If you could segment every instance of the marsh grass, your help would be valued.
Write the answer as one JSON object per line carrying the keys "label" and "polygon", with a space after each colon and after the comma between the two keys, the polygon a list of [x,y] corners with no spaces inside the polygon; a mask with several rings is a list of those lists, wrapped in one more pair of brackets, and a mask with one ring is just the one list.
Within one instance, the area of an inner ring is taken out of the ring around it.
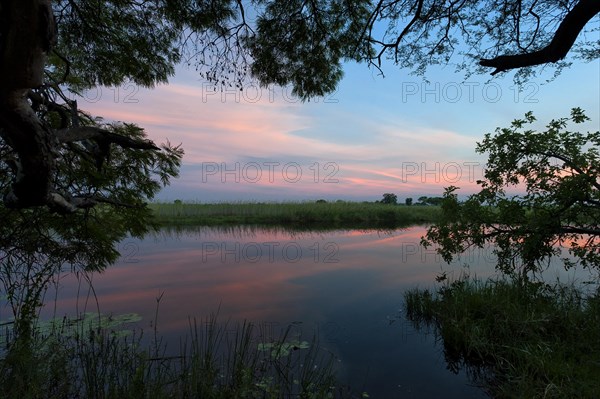
{"label": "marsh grass", "polygon": [[443,342],[445,356],[450,368],[456,370],[465,365],[477,383],[482,384],[493,397],[552,398],[597,398],[600,391],[600,299],[598,291],[593,295],[583,295],[581,291],[571,286],[516,282],[509,280],[492,280],[484,282],[467,278],[462,278],[454,282],[448,283],[436,291],[414,289],[405,293],[406,316],[419,328],[432,330]]}
{"label": "marsh grass", "polygon": [[374,203],[344,202],[300,202],[278,203],[224,203],[212,204],[190,203],[154,203],[149,205],[160,225],[204,225],[208,226],[223,225],[247,225],[284,226],[297,229],[375,228],[391,228],[402,227],[415,224],[430,223],[436,221],[440,212],[439,207],[435,206],[409,206]]}
{"label": "marsh grass", "polygon": [[274,339],[253,324],[245,322],[232,327],[213,316],[200,322],[190,319],[190,334],[182,339],[176,355],[170,354],[155,329],[150,344],[143,344],[146,340],[140,331],[96,324],[78,323],[65,319],[49,332],[38,329],[30,341],[31,347],[27,353],[19,350],[17,337],[7,337],[4,349],[0,354],[0,398],[120,398],[205,398],[209,399],[234,398],[299,398],[316,399],[353,396],[346,390],[336,386],[333,354],[320,347],[316,339],[305,340],[288,329]]}

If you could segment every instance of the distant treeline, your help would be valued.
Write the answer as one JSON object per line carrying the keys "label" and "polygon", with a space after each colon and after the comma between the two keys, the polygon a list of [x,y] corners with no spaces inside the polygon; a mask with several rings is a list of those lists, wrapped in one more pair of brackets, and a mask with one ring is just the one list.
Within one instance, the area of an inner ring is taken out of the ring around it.
{"label": "distant treeline", "polygon": [[[404,204],[408,206],[415,205],[422,206],[429,205],[433,205],[438,206],[443,202],[443,197],[434,197],[420,196],[415,204],[412,197],[405,198]],[[391,205],[398,205],[398,198],[396,194],[392,193],[384,193],[382,199],[374,202],[379,203]]]}

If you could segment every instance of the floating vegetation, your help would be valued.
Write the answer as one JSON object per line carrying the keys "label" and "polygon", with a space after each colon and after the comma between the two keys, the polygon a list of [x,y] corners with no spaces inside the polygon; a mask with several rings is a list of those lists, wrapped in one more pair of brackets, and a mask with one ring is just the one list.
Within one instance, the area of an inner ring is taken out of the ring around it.
{"label": "floating vegetation", "polygon": [[303,349],[308,349],[311,345],[306,341],[293,340],[288,342],[282,342],[260,343],[258,345],[258,351],[271,351],[271,359],[277,359],[288,356],[292,350],[293,351]]}
{"label": "floating vegetation", "polygon": [[36,325],[36,329],[40,334],[45,335],[52,333],[57,333],[67,337],[75,337],[89,332],[102,330],[108,332],[112,335],[118,337],[124,337],[132,334],[133,330],[124,328],[124,325],[138,322],[143,319],[138,313],[128,313],[117,315],[108,315],[90,312],[86,312],[78,317],[70,318],[66,317],[60,318],[55,318],[44,321],[38,321]]}
{"label": "floating vegetation", "polygon": [[[36,320],[33,329],[34,334],[44,337],[59,335],[66,338],[73,338],[78,339],[84,336],[88,336],[93,333],[100,337],[100,332],[114,337],[121,338],[131,335],[135,331],[131,328],[125,328],[125,325],[139,322],[143,319],[138,313],[128,313],[117,315],[108,315],[90,312],[86,312],[77,317],[57,317],[47,320]],[[4,346],[10,342],[13,333],[10,328],[14,324],[11,320],[2,324],[5,328],[0,335],[0,345]]]}

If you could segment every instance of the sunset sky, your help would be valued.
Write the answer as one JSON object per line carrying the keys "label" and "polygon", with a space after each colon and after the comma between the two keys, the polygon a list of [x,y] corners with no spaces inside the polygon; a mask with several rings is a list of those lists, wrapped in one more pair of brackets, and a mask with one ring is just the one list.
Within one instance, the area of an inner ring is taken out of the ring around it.
{"label": "sunset sky", "polygon": [[329,200],[377,200],[386,192],[396,193],[402,202],[407,197],[440,196],[445,186],[453,185],[461,187],[461,195],[476,191],[475,181],[482,177],[486,156],[474,153],[475,144],[486,133],[505,126],[528,111],[533,111],[541,127],[554,118],[567,116],[572,107],[581,106],[593,120],[581,130],[598,130],[600,125],[600,64],[598,60],[591,63],[576,62],[555,80],[548,83],[549,71],[517,90],[510,74],[490,79],[488,75],[472,76],[466,80],[451,67],[432,69],[426,74],[429,82],[391,65],[384,68],[385,78],[363,64],[350,63],[345,66],[345,76],[334,94],[304,104],[294,99],[289,88],[263,88],[253,84],[240,91],[220,92],[199,77],[195,69],[179,68],[169,84],[147,89],[126,85],[116,88],[102,88],[85,93],[85,99],[79,99],[80,108],[109,120],[133,122],[145,128],[150,138],[157,142],[182,143],[185,153],[181,176],[158,195],[158,200],[171,201],[178,199],[197,202]]}

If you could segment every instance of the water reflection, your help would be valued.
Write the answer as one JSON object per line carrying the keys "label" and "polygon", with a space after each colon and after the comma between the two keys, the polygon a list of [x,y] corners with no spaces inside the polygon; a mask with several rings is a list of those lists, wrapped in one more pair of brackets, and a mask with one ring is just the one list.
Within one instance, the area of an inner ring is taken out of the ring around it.
{"label": "water reflection", "polygon": [[72,275],[63,276],[59,296],[42,310],[46,317],[90,311],[117,314],[135,312],[143,317],[140,327],[152,328],[158,306],[158,330],[175,351],[178,347],[179,337],[187,332],[190,318],[202,319],[218,309],[221,319],[234,321],[251,320],[276,331],[292,324],[297,332],[309,336],[318,331],[321,345],[338,356],[341,381],[349,383],[359,391],[366,391],[373,398],[416,397],[484,397],[482,391],[469,386],[465,374],[456,375],[447,370],[442,351],[431,336],[420,334],[402,316],[402,292],[408,288],[433,286],[435,277],[444,271],[449,275],[464,272],[463,263],[476,265],[477,276],[484,277],[493,273],[494,262],[490,252],[470,253],[453,265],[445,265],[433,249],[423,249],[419,244],[425,228],[419,227],[388,231],[289,232],[279,228],[270,229],[243,227],[165,229],[142,240],[126,240],[120,244],[122,259],[104,273],[91,276],[93,292],[86,283]]}

